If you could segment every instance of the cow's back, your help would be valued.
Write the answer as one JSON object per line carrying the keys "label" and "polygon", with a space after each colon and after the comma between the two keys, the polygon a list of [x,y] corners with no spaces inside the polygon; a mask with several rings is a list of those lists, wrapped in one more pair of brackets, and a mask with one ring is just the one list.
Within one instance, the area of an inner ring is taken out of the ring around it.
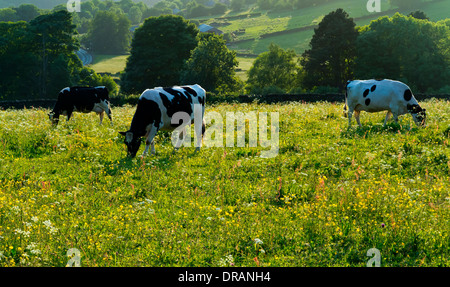
{"label": "cow's back", "polygon": [[[189,115],[192,121],[194,118],[194,105],[201,105],[202,109],[202,119],[205,111],[205,105],[206,91],[199,85],[193,85],[166,87],[157,87],[145,90],[140,96],[135,116],[136,125],[139,117],[142,122],[143,116],[142,114],[147,113],[151,121],[158,125],[158,129],[163,130],[173,130],[178,124],[172,125],[172,118],[176,112],[183,112]],[[156,115],[161,117],[159,121],[155,118]],[[145,109],[152,111],[144,112]]]}
{"label": "cow's back", "polygon": [[375,112],[386,110],[396,109],[398,113],[402,114],[407,112],[406,108],[405,101],[409,101],[413,104],[417,103],[409,87],[405,84],[399,81],[390,80],[384,79],[386,80],[357,80],[350,82],[347,86],[348,99],[347,100],[348,105],[353,107],[356,110]]}

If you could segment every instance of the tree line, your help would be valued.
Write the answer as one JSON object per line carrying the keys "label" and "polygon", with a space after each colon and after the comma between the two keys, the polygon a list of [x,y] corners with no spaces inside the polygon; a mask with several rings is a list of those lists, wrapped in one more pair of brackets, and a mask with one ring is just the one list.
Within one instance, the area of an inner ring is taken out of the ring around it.
{"label": "tree line", "polygon": [[92,69],[83,66],[75,52],[79,49],[79,43],[75,36],[75,26],[72,21],[72,14],[63,9],[56,12],[39,16],[28,22],[23,21],[13,22],[0,22],[0,100],[19,99],[31,99],[54,98],[62,88],[75,85],[85,85],[89,86],[104,85],[114,92],[118,87],[110,77],[97,75]]}
{"label": "tree line", "polygon": [[[132,35],[131,26],[141,24],[147,17],[176,14],[189,19],[200,17],[222,15],[228,11],[238,12],[244,9],[277,10],[286,10],[306,8],[315,5],[321,5],[330,2],[338,2],[338,0],[163,0],[156,3],[156,0],[137,1],[127,0],[114,1],[110,0],[83,0],[80,5],[80,12],[74,13],[72,18],[80,39],[81,44],[93,53],[100,54],[124,54],[129,52],[130,42]],[[52,9],[42,9],[32,4],[22,4],[16,7],[12,6],[8,8],[0,9],[0,21],[30,21],[38,16],[66,9],[67,0],[36,0],[36,4],[46,8],[53,4]],[[403,8],[410,8],[418,5],[425,0],[390,0],[391,5]],[[197,26],[199,21],[193,21]]]}
{"label": "tree line", "polygon": [[450,61],[450,19],[437,22],[430,22],[423,12],[417,11],[408,16],[397,13],[393,17],[383,16],[362,27],[357,27],[352,18],[342,9],[338,9],[325,16],[316,29],[310,43],[310,48],[301,55],[296,55],[292,49],[284,49],[273,43],[269,46],[269,50],[259,55],[248,72],[248,79],[245,83],[236,78],[235,69],[238,65],[235,52],[228,50],[222,36],[199,34],[193,24],[179,16],[169,16],[151,17],[135,33],[131,47],[131,54],[121,78],[121,90],[123,94],[138,93],[147,87],[175,85],[181,83],[197,83],[216,93],[237,93],[258,94],[281,93],[311,93],[342,92],[347,81],[352,79],[387,78],[403,81],[416,91],[432,93],[441,92],[449,93]]}
{"label": "tree line", "polygon": [[[169,15],[148,18],[134,33],[125,69],[120,75],[120,91],[121,95],[138,94],[150,87],[198,83],[210,92],[222,94],[250,94],[322,92],[341,92],[348,79],[387,78],[405,81],[415,92],[450,92],[448,81],[450,75],[450,19],[434,22],[427,20],[423,13],[417,12],[407,16],[398,13],[391,17],[381,17],[359,28],[343,9],[338,9],[326,15],[316,29],[310,43],[310,48],[300,55],[289,49],[283,49],[275,44],[271,44],[268,51],[258,55],[248,73],[248,79],[245,83],[236,76],[237,61],[235,51],[229,50],[222,36],[199,32],[195,24],[181,16]],[[117,87],[110,77],[97,75],[91,68],[83,67],[75,52],[80,45],[72,18],[73,13],[62,10],[39,16],[29,22],[0,22],[0,95],[2,99],[35,98],[53,98],[61,88],[74,85],[107,85],[113,92]]]}

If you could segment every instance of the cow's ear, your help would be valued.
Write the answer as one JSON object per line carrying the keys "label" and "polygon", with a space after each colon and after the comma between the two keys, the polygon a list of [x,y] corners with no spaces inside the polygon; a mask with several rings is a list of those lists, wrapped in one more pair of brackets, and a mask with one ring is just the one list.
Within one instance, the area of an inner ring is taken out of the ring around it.
{"label": "cow's ear", "polygon": [[407,104],[407,110],[410,111],[412,110],[413,106],[411,104]]}
{"label": "cow's ear", "polygon": [[119,132],[120,135],[126,136],[126,133],[128,132]]}

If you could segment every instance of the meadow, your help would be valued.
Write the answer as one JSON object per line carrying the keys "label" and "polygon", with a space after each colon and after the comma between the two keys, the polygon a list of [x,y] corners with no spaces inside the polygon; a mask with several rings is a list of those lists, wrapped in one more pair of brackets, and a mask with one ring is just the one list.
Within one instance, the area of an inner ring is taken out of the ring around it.
{"label": "meadow", "polygon": [[100,127],[98,115],[76,113],[69,122],[62,120],[56,128],[51,127],[46,109],[0,110],[0,127],[0,266],[65,266],[68,261],[67,251],[73,247],[80,251],[80,266],[365,266],[370,258],[366,254],[369,249],[377,248],[381,255],[381,266],[450,266],[450,101],[430,99],[422,103],[429,116],[426,128],[417,128],[409,115],[402,116],[400,125],[392,123],[383,128],[384,113],[361,114],[362,127],[347,129],[348,121],[342,115],[342,103],[338,103],[222,104],[207,104],[207,112],[279,112],[279,154],[272,158],[260,158],[263,147],[241,147],[205,148],[194,154],[194,147],[183,147],[174,155],[169,133],[156,135],[156,156],[127,158],[123,138],[117,133],[128,129],[135,106],[113,107],[113,125],[106,119]]}

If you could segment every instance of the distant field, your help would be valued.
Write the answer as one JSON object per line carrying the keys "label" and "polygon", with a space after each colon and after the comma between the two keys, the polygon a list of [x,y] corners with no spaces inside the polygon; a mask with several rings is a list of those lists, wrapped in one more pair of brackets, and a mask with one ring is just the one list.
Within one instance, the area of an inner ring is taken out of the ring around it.
{"label": "distant field", "polygon": [[[306,31],[260,39],[258,38],[262,34],[269,33],[318,24],[322,17],[338,8],[343,8],[353,18],[371,15],[366,8],[366,1],[361,1],[345,0],[338,3],[334,2],[314,7],[298,10],[282,12],[272,12],[264,13],[259,17],[229,21],[230,25],[219,28],[225,32],[232,32],[241,29],[246,29],[245,34],[239,35],[236,40],[251,39],[255,38],[255,41],[234,44],[231,48],[241,52],[253,53],[258,54],[268,50],[268,47],[271,42],[278,44],[285,49],[290,48],[294,49],[297,54],[301,54],[308,46],[313,34],[313,29]],[[449,17],[450,0],[443,0],[443,1],[428,3],[417,9],[424,11],[431,20],[435,21]],[[378,19],[378,15],[374,14],[372,18],[356,20],[356,24],[360,26],[369,24],[371,20]],[[386,1],[382,1],[382,11],[387,11],[391,8]],[[408,14],[413,11],[399,11],[404,14]],[[392,12],[387,15],[391,16],[396,12]],[[214,18],[208,22],[216,21]]]}
{"label": "distant field", "polygon": [[279,151],[273,159],[259,157],[269,147],[205,147],[195,155],[193,147],[183,147],[174,155],[169,134],[159,133],[156,138],[156,155],[143,158],[127,159],[122,137],[117,133],[129,127],[135,108],[131,106],[113,107],[113,127],[107,121],[100,127],[97,115],[76,113],[70,121],[61,120],[57,128],[51,128],[46,109],[5,110],[0,115],[0,266],[65,266],[69,261],[67,250],[74,248],[79,251],[81,266],[245,266],[367,266],[367,250],[377,248],[381,256],[381,266],[450,266],[450,105],[448,101],[430,100],[420,104],[429,111],[428,127],[421,129],[415,127],[410,116],[401,117],[402,126],[391,123],[383,129],[384,113],[360,115],[363,127],[347,130],[347,119],[342,117],[342,106],[329,103],[239,104],[207,105],[206,113],[225,118],[228,113],[267,112],[269,121],[273,112],[279,114]]}
{"label": "distant field", "polygon": [[93,64],[89,66],[96,72],[99,73],[108,73],[115,74],[120,72],[124,70],[126,65],[126,60],[128,57],[128,55],[95,55],[93,59]]}
{"label": "distant field", "polygon": [[246,81],[248,77],[247,74],[246,74],[251,67],[255,58],[251,57],[237,57],[237,59],[239,63],[238,69],[240,69],[236,74],[241,80]]}
{"label": "distant field", "polygon": [[[126,60],[128,56],[120,55],[96,55],[94,58],[94,63],[90,67],[97,73],[108,73],[115,74],[123,71],[126,65]],[[245,81],[247,78],[246,72],[249,70],[255,58],[249,57],[237,57],[238,62],[239,60],[239,65],[238,69],[242,69],[237,72],[238,77]]]}

